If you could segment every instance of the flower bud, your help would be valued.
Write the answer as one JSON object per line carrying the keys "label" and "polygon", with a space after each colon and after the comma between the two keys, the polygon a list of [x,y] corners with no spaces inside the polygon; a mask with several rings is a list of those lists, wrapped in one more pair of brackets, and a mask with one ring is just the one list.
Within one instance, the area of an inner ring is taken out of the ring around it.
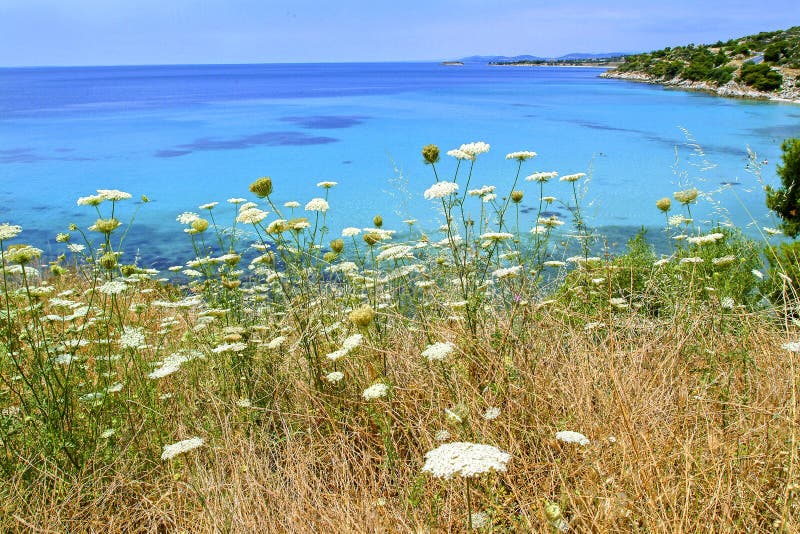
{"label": "flower bud", "polygon": [[191,228],[197,233],[201,233],[207,230],[209,226],[209,222],[205,219],[199,218],[191,222]]}
{"label": "flower bud", "polygon": [[341,239],[335,239],[330,242],[330,247],[333,252],[338,255],[339,254],[343,251],[344,247],[344,241]]}
{"label": "flower bud", "polygon": [[369,326],[373,320],[375,313],[373,309],[367,304],[362,306],[351,311],[348,317],[350,321],[360,328],[365,328]]}
{"label": "flower bud", "polygon": [[671,201],[669,197],[664,197],[656,201],[656,207],[661,211],[665,213],[669,211],[671,207]]}
{"label": "flower bud", "polygon": [[437,145],[433,144],[429,144],[424,146],[422,150],[422,154],[426,164],[434,164],[439,161],[440,151]]}
{"label": "flower bud", "polygon": [[514,203],[518,203],[522,200],[524,195],[522,190],[515,190],[511,192],[511,199]]}
{"label": "flower bud", "polygon": [[373,246],[379,242],[380,242],[381,238],[379,234],[374,232],[371,232],[363,234],[363,239],[365,243],[369,246]]}
{"label": "flower bud", "polygon": [[262,177],[253,182],[249,187],[249,190],[257,196],[261,198],[268,197],[272,192],[272,183],[271,178],[267,176],[268,177]]}
{"label": "flower bud", "polygon": [[376,228],[381,228],[383,224],[383,220],[381,216],[380,215],[376,215],[373,220],[373,223]]}

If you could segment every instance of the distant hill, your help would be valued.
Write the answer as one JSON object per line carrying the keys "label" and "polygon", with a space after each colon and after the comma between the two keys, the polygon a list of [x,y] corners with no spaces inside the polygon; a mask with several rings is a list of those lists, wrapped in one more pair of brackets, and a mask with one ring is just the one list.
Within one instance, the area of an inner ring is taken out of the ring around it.
{"label": "distant hill", "polygon": [[615,52],[613,53],[601,53],[597,54],[587,53],[572,53],[557,57],[545,57],[529,55],[505,56],[498,55],[492,56],[483,56],[477,55],[464,58],[458,60],[467,63],[515,63],[526,62],[557,61],[568,61],[594,59],[603,59],[614,58],[629,55],[625,53]]}
{"label": "distant hill", "polygon": [[800,25],[788,29],[765,32],[710,44],[669,47],[648,53],[629,55],[619,67],[604,74],[605,77],[628,79],[711,90],[733,96],[775,96],[792,100],[800,100]]}

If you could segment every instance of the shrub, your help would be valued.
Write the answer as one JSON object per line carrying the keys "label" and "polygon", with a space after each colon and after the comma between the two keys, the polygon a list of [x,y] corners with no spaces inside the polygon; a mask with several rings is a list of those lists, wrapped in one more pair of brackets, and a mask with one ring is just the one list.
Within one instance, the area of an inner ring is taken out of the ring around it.
{"label": "shrub", "polygon": [[798,214],[798,202],[800,202],[800,138],[785,139],[782,145],[782,164],[777,166],[777,173],[781,179],[782,187],[774,190],[771,186],[766,186],[766,203],[768,208],[776,213],[781,219],[780,227],[787,236],[794,238],[800,231],[800,214]]}
{"label": "shrub", "polygon": [[741,68],[738,80],[756,89],[763,91],[770,91],[775,90],[781,87],[783,79],[781,74],[772,70],[769,65],[763,64],[755,64],[747,61]]}

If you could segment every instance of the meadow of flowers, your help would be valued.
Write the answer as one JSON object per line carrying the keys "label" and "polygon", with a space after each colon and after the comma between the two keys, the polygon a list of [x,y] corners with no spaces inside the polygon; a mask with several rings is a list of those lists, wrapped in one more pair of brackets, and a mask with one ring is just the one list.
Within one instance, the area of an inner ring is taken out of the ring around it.
{"label": "meadow of flowers", "polygon": [[[800,528],[798,377],[797,269],[764,247],[774,231],[755,241],[723,220],[700,224],[691,211],[707,194],[692,187],[653,202],[663,214],[670,253],[657,255],[644,234],[632,239],[623,253],[612,256],[584,216],[580,205],[589,176],[535,169],[535,152],[512,152],[507,157],[514,185],[506,192],[480,182],[480,156],[491,147],[476,141],[442,155],[435,145],[424,146],[422,156],[431,169],[431,182],[423,197],[442,214],[439,229],[422,229],[411,219],[400,229],[385,228],[380,214],[333,235],[327,224],[336,216],[335,182],[319,182],[319,197],[297,200],[269,177],[256,179],[243,197],[211,202],[176,215],[176,237],[191,241],[196,257],[159,273],[125,255],[125,238],[136,229],[132,194],[110,188],[76,200],[97,215],[94,225],[53,235],[65,253],[44,259],[40,249],[24,244],[25,228],[0,223],[2,287],[0,294],[0,526],[4,531],[315,532],[543,531],[662,532],[704,531],[793,532]],[[558,180],[569,184],[571,198],[553,198],[547,186]],[[519,210],[523,199],[537,208],[533,217]],[[555,204],[563,207],[569,219],[548,215]]]}

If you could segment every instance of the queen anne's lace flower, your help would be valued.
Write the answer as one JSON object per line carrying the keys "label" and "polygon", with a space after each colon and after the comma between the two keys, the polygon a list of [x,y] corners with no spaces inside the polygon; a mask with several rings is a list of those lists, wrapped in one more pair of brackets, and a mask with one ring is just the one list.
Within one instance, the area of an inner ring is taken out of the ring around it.
{"label": "queen anne's lace flower", "polygon": [[162,460],[168,460],[180,454],[190,451],[203,445],[204,443],[204,439],[199,437],[194,437],[189,439],[183,440],[163,447],[163,451],[161,457]]}
{"label": "queen anne's lace flower", "polygon": [[250,207],[241,211],[236,218],[236,221],[245,224],[256,224],[262,221],[268,214],[268,212],[262,210],[254,207]]}
{"label": "queen anne's lace flower", "polygon": [[492,276],[498,279],[502,279],[516,276],[520,273],[522,269],[522,265],[512,266],[513,267],[503,268],[497,269],[492,272]]}
{"label": "queen anne's lace flower", "polygon": [[459,188],[458,184],[453,182],[441,181],[434,184],[424,192],[424,198],[429,200],[436,199],[440,199],[455,193]]}
{"label": "queen anne's lace flower", "polygon": [[98,196],[102,197],[104,200],[115,201],[129,199],[133,196],[131,194],[126,192],[114,189],[97,189]]}
{"label": "queen anne's lace flower", "polygon": [[506,155],[507,160],[515,159],[519,161],[524,161],[536,157],[538,153],[531,151],[516,151],[518,152],[513,152]]}
{"label": "queen anne's lace flower", "polygon": [[449,479],[454,476],[473,477],[491,471],[505,471],[507,462],[511,459],[510,455],[493,446],[466,442],[455,442],[442,445],[428,452],[425,456],[426,462],[421,470],[439,478]]}
{"label": "queen anne's lace flower", "polygon": [[388,394],[388,385],[378,382],[363,391],[362,396],[365,400],[374,400],[379,398],[384,397]]}
{"label": "queen anne's lace flower", "polygon": [[567,443],[574,443],[580,445],[585,446],[590,444],[590,440],[584,435],[578,432],[572,431],[558,431],[555,436],[557,440]]}
{"label": "queen anne's lace flower", "polygon": [[22,230],[21,226],[15,225],[11,225],[7,223],[2,223],[4,224],[0,224],[0,241],[11,239],[17,236]]}
{"label": "queen anne's lace flower", "polygon": [[123,282],[119,280],[112,280],[101,285],[98,289],[101,293],[108,295],[114,295],[119,294],[125,291],[128,286]]}
{"label": "queen anne's lace flower", "polygon": [[540,172],[534,173],[530,175],[525,178],[526,181],[533,181],[537,182],[544,183],[558,176],[558,172],[551,171],[549,172]]}
{"label": "queen anne's lace flower", "polygon": [[570,182],[574,182],[584,177],[586,173],[574,173],[576,174],[565,175],[560,177],[558,181]]}
{"label": "queen anne's lace flower", "polygon": [[429,361],[439,361],[443,360],[454,351],[455,345],[450,342],[438,342],[427,346],[425,350],[422,351],[421,355]]}
{"label": "queen anne's lace flower", "polygon": [[314,198],[307,203],[304,208],[307,211],[327,212],[329,208],[329,205],[327,201],[321,198]]}

